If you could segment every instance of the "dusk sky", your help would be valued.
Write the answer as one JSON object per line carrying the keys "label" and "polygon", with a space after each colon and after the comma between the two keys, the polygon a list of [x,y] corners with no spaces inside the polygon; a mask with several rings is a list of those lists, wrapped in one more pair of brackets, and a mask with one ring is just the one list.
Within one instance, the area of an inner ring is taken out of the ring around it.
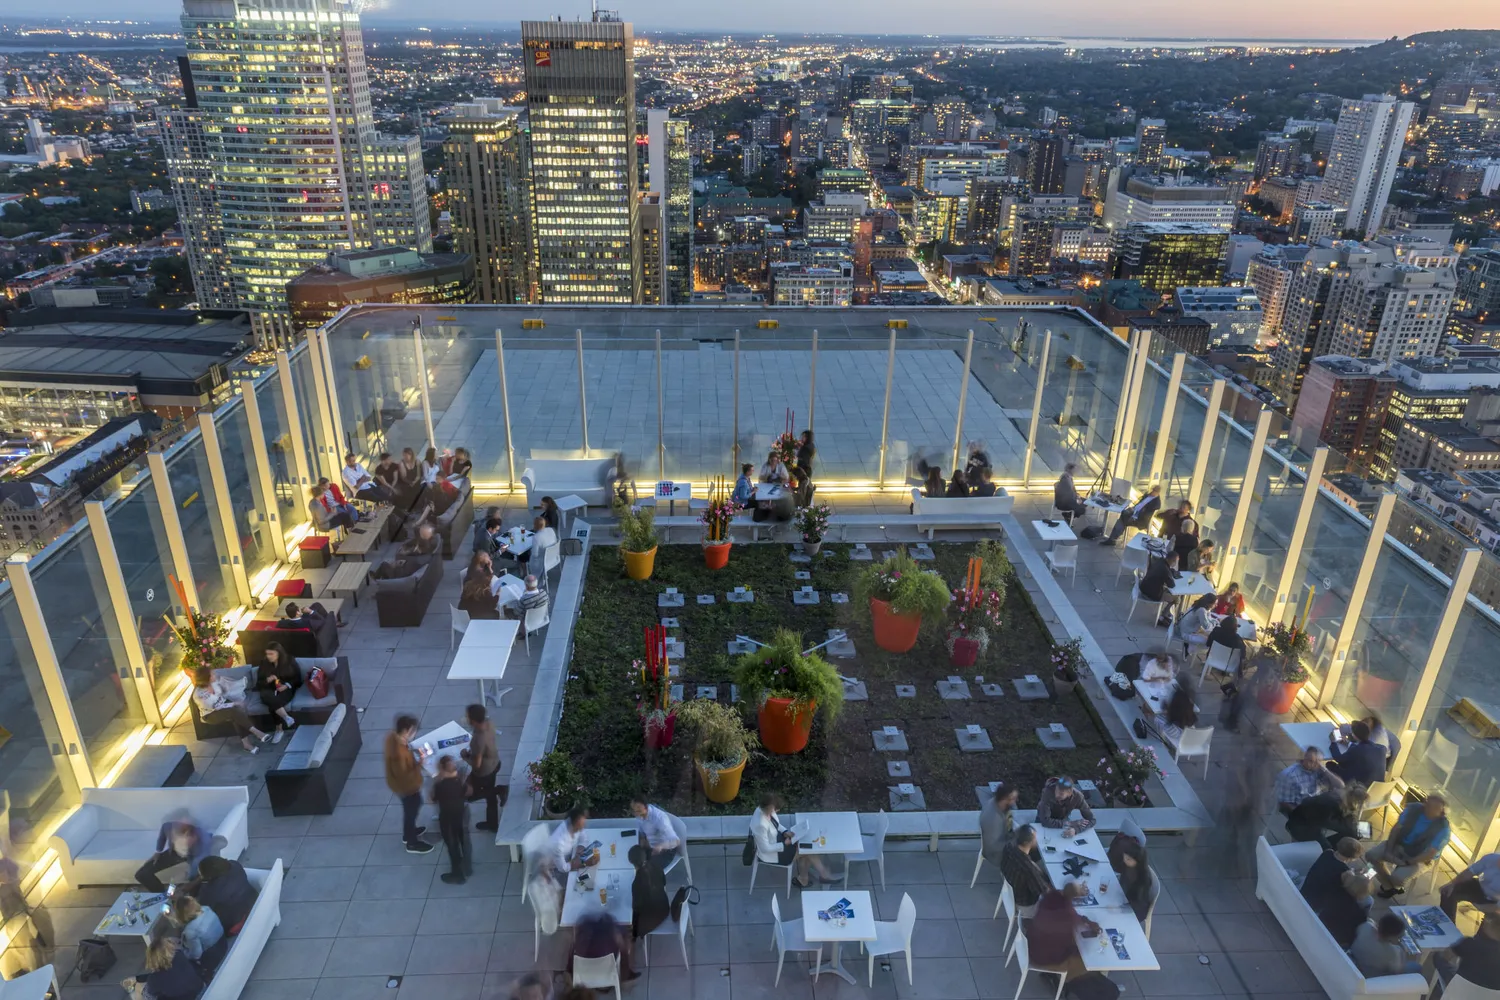
{"label": "dusk sky", "polygon": [[[1299,0],[1261,0],[1252,4],[1222,4],[1168,0],[1075,0],[1059,5],[987,0],[951,0],[914,4],[906,0],[835,0],[811,5],[799,0],[761,0],[748,4],[703,4],[694,0],[608,0],[600,6],[620,5],[623,18],[645,29],[862,32],[1084,36],[1267,38],[1381,38],[1449,28],[1500,28],[1500,3],[1495,0],[1455,0],[1439,4],[1414,4],[1406,0],[1340,0],[1312,5]],[[475,25],[515,26],[521,17],[587,15],[586,3],[549,0],[524,6],[487,0],[448,0],[429,23],[457,23],[472,17]],[[17,0],[5,5],[12,14],[48,16],[176,18],[181,5],[173,0],[134,0],[126,9],[112,0],[62,0],[45,4],[35,0]],[[420,0],[374,0],[368,16],[373,24],[387,19],[414,22],[435,12],[433,6]]]}

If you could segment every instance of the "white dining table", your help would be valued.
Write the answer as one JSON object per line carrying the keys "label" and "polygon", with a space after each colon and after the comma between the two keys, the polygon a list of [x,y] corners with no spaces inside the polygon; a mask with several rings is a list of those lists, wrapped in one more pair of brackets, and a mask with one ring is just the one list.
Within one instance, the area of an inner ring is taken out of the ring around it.
{"label": "white dining table", "polygon": [[1052,524],[1048,524],[1045,518],[1031,521],[1033,528],[1040,539],[1049,543],[1049,549],[1059,542],[1073,542],[1077,540],[1077,536],[1065,521],[1058,519]]}
{"label": "white dining table", "polygon": [[1046,866],[1054,888],[1060,888],[1071,881],[1083,884],[1088,891],[1088,895],[1074,900],[1074,906],[1089,917],[1089,910],[1104,908],[1128,908],[1129,904],[1117,876],[1107,864],[1093,864],[1080,876],[1068,876],[1060,863],[1049,862]]}
{"label": "white dining table", "polygon": [[445,678],[452,681],[473,680],[479,684],[479,704],[491,701],[498,706],[509,688],[490,693],[486,684],[503,680],[521,623],[513,619],[482,619],[470,621]]}
{"label": "white dining table", "polygon": [[1044,863],[1060,863],[1071,853],[1092,862],[1107,863],[1107,853],[1094,827],[1076,833],[1071,837],[1065,837],[1063,828],[1049,828],[1037,823],[1034,827]]}
{"label": "white dining table", "polygon": [[1331,722],[1305,722],[1301,723],[1280,723],[1281,729],[1293,743],[1297,749],[1298,756],[1310,746],[1315,747],[1326,757],[1328,753],[1332,736],[1338,729],[1337,725]]}
{"label": "white dining table", "polygon": [[754,497],[757,501],[769,501],[778,500],[789,495],[789,491],[784,485],[771,483],[758,483],[755,488]]}
{"label": "white dining table", "polygon": [[[430,748],[432,752],[421,761],[421,768],[430,779],[437,774],[437,762],[444,757],[452,757],[461,760],[461,752],[469,747],[471,739],[471,733],[457,721],[450,721],[412,740],[411,746],[417,748]],[[446,746],[439,745],[447,742]]]}
{"label": "white dining table", "polygon": [[858,814],[853,812],[809,813],[797,813],[792,818],[782,818],[785,827],[794,831],[799,845],[799,853],[806,855],[838,855],[857,854],[863,852],[863,839],[860,832]]}
{"label": "white dining table", "polygon": [[1075,932],[1075,938],[1085,968],[1092,972],[1147,971],[1160,969],[1160,964],[1151,948],[1144,930],[1132,911],[1127,907],[1095,907],[1080,910],[1081,914],[1101,926],[1101,932],[1095,937],[1086,937],[1081,929]]}
{"label": "white dining table", "polygon": [[[630,925],[632,917],[632,892],[633,874],[619,869],[604,869],[600,866],[569,873],[559,925],[569,927],[575,926],[583,917],[599,913],[607,913],[617,924]],[[581,887],[579,881],[581,875],[588,875],[587,888]],[[600,893],[602,889],[606,898],[601,902]]]}
{"label": "white dining table", "polygon": [[1191,571],[1182,574],[1168,586],[1168,593],[1177,598],[1188,598],[1216,592],[1214,585],[1202,573]]}
{"label": "white dining table", "polygon": [[[803,922],[803,935],[808,942],[832,943],[832,954],[830,960],[821,963],[812,970],[812,975],[830,974],[838,976],[853,986],[858,980],[841,963],[841,947],[843,943],[875,941],[876,931],[871,893],[861,890],[843,890],[839,891],[803,891],[801,895]],[[827,911],[841,900],[847,900],[855,916],[836,919],[823,919],[818,916],[820,911]]]}
{"label": "white dining table", "polygon": [[506,552],[513,556],[517,556],[529,553],[535,533],[531,530],[516,527],[503,532],[500,537],[505,543],[507,547]]}
{"label": "white dining table", "polygon": [[578,841],[583,846],[589,846],[597,842],[601,861],[595,868],[601,870],[634,870],[628,858],[629,849],[638,843],[639,826],[633,822],[626,824],[619,821],[612,821],[607,824],[588,823]]}
{"label": "white dining table", "polygon": [[[1254,621],[1245,615],[1238,615],[1236,631],[1240,638],[1246,641],[1255,641],[1258,636],[1258,627]],[[1209,612],[1208,618],[1212,625],[1216,626],[1223,620],[1224,616]]]}

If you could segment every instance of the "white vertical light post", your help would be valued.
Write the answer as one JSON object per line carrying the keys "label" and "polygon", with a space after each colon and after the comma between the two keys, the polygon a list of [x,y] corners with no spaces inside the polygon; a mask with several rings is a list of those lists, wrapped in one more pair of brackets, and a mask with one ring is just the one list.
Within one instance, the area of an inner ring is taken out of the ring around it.
{"label": "white vertical light post", "polygon": [[896,348],[896,330],[892,328],[889,335],[888,362],[885,387],[878,475],[878,486],[883,488],[885,484],[887,459],[889,421]]}
{"label": "white vertical light post", "polygon": [[333,450],[330,456],[330,463],[334,469],[332,478],[336,481],[344,464],[344,454],[346,450],[354,450],[346,444],[344,436],[341,409],[335,368],[333,364],[330,344],[327,331],[321,327],[312,332],[318,339],[326,379],[329,417],[333,435],[331,442]]}
{"label": "white vertical light post", "polygon": [[429,396],[429,379],[425,355],[425,349],[420,319],[413,322],[414,357],[417,369],[418,385],[423,416],[427,448],[437,448]]}
{"label": "white vertical light post", "polygon": [[974,342],[974,330],[968,330],[958,402],[952,453],[952,466],[955,470],[960,467],[959,462],[968,386],[970,378],[973,346]]}
{"label": "white vertical light post", "polygon": [[501,405],[504,423],[509,475],[508,486],[513,490],[516,482],[515,455],[513,443],[511,420],[508,402],[508,388],[505,367],[505,355],[502,329],[496,328],[495,335],[498,373]]}
{"label": "white vertical light post", "polygon": [[1314,451],[1309,467],[1305,487],[1291,531],[1275,599],[1276,604],[1271,610],[1271,621],[1287,622],[1295,610],[1298,595],[1293,594],[1301,567],[1302,553],[1329,453],[1327,446],[1319,446]]}
{"label": "white vertical light post", "polygon": [[245,379],[240,382],[242,399],[249,427],[250,445],[247,455],[247,467],[263,499],[264,508],[255,513],[267,527],[273,554],[279,562],[288,562],[288,554],[280,512],[279,499],[276,495],[269,463],[270,457],[259,404],[253,380]]}
{"label": "white vertical light post", "polygon": [[146,721],[160,727],[163,721],[156,697],[153,678],[148,671],[129,594],[103,503],[99,501],[87,501],[85,505],[85,513],[100,562],[101,574],[110,606],[108,610],[118,631],[125,660],[125,676],[121,682],[131,685]]}
{"label": "white vertical light post", "polygon": [[290,471],[294,486],[294,509],[303,511],[308,490],[311,485],[312,468],[306,451],[300,414],[296,401],[295,385],[292,378],[288,354],[284,349],[277,352],[278,378],[286,414],[292,467]]}
{"label": "white vertical light post", "polygon": [[1218,416],[1226,386],[1225,379],[1215,379],[1210,389],[1198,449],[1196,454],[1189,498],[1196,513],[1203,510],[1205,500],[1207,469],[1218,420]]}
{"label": "white vertical light post", "polygon": [[1178,351],[1174,356],[1153,458],[1148,473],[1148,483],[1160,483],[1165,475],[1165,468],[1171,431],[1180,394],[1181,382],[1187,356],[1185,352]]}
{"label": "white vertical light post", "polygon": [[213,493],[212,516],[217,517],[223,535],[226,551],[220,555],[221,562],[228,565],[239,603],[248,607],[252,602],[252,594],[248,580],[236,522],[216,427],[211,412],[199,411],[198,417]]}
{"label": "white vertical light post", "polygon": [[1129,394],[1125,404],[1125,412],[1119,444],[1115,451],[1115,476],[1134,481],[1137,464],[1134,457],[1143,444],[1135,439],[1135,430],[1146,371],[1149,365],[1150,330],[1144,329],[1139,331],[1134,369],[1130,374]]}
{"label": "white vertical light post", "polygon": [[665,480],[664,410],[663,368],[661,332],[658,328],[655,332],[655,346],[657,405],[659,480]]}
{"label": "white vertical light post", "polygon": [[1037,372],[1032,409],[1028,434],[1028,442],[1023,464],[1023,486],[1029,486],[1033,459],[1037,449],[1037,442],[1044,389],[1049,358],[1052,333],[1049,328],[1045,334],[1041,349],[1040,364]]}
{"label": "white vertical light post", "polygon": [[337,433],[331,419],[330,402],[328,387],[327,368],[323,361],[321,341],[313,334],[306,339],[313,378],[313,395],[317,408],[313,425],[316,453],[310,472],[311,477],[325,476],[336,480],[341,462],[336,459]]}
{"label": "white vertical light post", "polygon": [[733,420],[732,429],[732,452],[734,470],[737,476],[740,463],[739,424],[740,353],[741,339],[740,332],[737,328],[734,333],[734,340],[732,401]]}
{"label": "white vertical light post", "polygon": [[588,457],[590,453],[588,426],[586,386],[586,377],[584,361],[583,335],[581,329],[575,329],[575,337],[578,378],[580,416],[582,433],[582,446],[584,457]]}
{"label": "white vertical light post", "polygon": [[819,335],[817,329],[812,330],[809,375],[809,390],[806,428],[813,429],[816,391],[816,372],[818,353],[818,345]]}
{"label": "white vertical light post", "polygon": [[[1105,466],[1105,476],[1114,477],[1122,447],[1129,396],[1139,351],[1141,330],[1128,340],[1126,363],[1123,368],[1122,379],[1117,395],[1116,413],[1112,436],[1109,443],[1108,460]],[[1096,388],[1094,404],[1091,408],[1091,413],[1098,413],[1103,397],[1101,380],[1095,379]]]}
{"label": "white vertical light post", "polygon": [[1242,555],[1252,506],[1255,502],[1255,488],[1264,455],[1272,414],[1270,409],[1263,407],[1258,416],[1254,435],[1236,504],[1235,516],[1227,544],[1227,550],[1218,570],[1220,579],[1229,580],[1233,578],[1234,570]]}

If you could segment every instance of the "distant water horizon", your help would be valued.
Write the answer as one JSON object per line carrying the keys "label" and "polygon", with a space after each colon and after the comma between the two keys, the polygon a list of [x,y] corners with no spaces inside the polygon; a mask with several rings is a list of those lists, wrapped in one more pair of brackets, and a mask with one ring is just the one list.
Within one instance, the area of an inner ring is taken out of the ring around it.
{"label": "distant water horizon", "polygon": [[1028,35],[1024,36],[978,36],[971,38],[969,44],[986,48],[1005,49],[1114,49],[1158,48],[1189,49],[1207,47],[1294,48],[1357,48],[1378,44],[1385,39],[1229,38],[1216,36],[1178,38],[1150,36],[1130,37],[1092,37]]}

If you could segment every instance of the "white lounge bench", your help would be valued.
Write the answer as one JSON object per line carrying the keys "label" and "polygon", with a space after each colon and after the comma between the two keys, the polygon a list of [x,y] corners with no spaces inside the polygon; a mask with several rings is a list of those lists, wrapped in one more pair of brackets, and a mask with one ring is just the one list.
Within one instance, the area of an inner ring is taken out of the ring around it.
{"label": "white lounge bench", "polygon": [[538,508],[543,495],[559,497],[571,494],[576,495],[592,506],[609,506],[611,500],[606,480],[615,466],[613,457],[587,459],[544,459],[534,457],[528,460],[521,479],[526,488],[528,508]]}
{"label": "white lounge bench", "polygon": [[1000,518],[1012,512],[1014,500],[1002,487],[993,497],[931,498],[923,496],[919,488],[911,490],[913,513],[917,518],[917,530],[925,530],[931,540],[936,530],[976,527],[999,527]]}
{"label": "white lounge bench", "polygon": [[214,837],[217,855],[236,860],[248,845],[248,788],[242,785],[221,787],[201,786],[163,788],[95,788],[82,790],[80,806],[61,823],[48,842],[58,855],[62,877],[70,889],[85,885],[126,886],[134,884],[136,870],[156,850],[156,840],[162,824],[183,811]]}
{"label": "white lounge bench", "polygon": [[239,933],[232,938],[229,949],[210,982],[199,996],[199,1000],[234,1000],[242,994],[272,931],[279,925],[281,918],[279,904],[283,878],[283,864],[278,858],[270,869],[246,869],[247,878],[258,891],[258,896]]}

